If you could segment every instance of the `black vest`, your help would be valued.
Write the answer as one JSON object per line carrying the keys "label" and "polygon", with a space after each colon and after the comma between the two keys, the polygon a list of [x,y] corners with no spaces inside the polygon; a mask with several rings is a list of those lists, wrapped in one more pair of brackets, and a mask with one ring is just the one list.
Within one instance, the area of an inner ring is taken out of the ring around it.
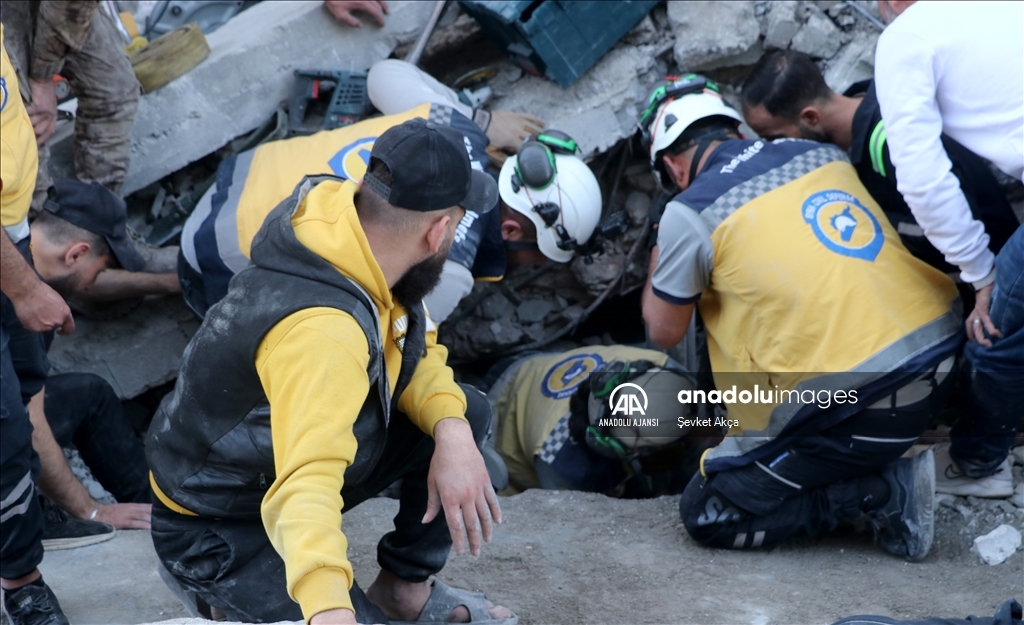
{"label": "black vest", "polygon": [[149,429],[146,444],[147,459],[157,485],[172,501],[202,516],[259,519],[262,499],[275,478],[269,404],[255,367],[255,352],[268,331],[290,314],[310,307],[331,307],[352,315],[362,328],[369,345],[369,392],[353,426],[358,446],[354,462],[345,470],[345,483],[356,484],[375,467],[384,446],[388,422],[425,349],[425,317],[421,304],[407,308],[409,322],[394,400],[390,394],[377,310],[366,292],[297,240],[290,218],[312,186],[328,180],[342,180],[331,176],[306,177],[293,193],[270,213],[251,244],[251,264],[231,280],[227,296],[212,308],[185,351],[175,390],[163,400]]}

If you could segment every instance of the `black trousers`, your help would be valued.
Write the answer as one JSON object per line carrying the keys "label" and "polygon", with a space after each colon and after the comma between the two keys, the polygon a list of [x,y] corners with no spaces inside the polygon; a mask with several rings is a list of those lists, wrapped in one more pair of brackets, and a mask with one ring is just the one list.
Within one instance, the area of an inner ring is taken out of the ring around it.
{"label": "black trousers", "polygon": [[[156,551],[162,563],[187,597],[196,596],[207,604],[224,611],[229,620],[253,623],[303,620],[300,608],[287,594],[284,562],[269,541],[262,522],[185,516],[169,510],[154,498],[152,535]],[[402,414],[393,414],[388,429],[386,445],[375,470],[362,482],[343,484],[344,514],[401,479],[400,506],[394,520],[395,530],[385,535],[378,544],[378,562],[382,568],[409,582],[421,582],[442,569],[450,552],[452,541],[443,512],[428,524],[421,523],[427,504],[427,476],[435,442]],[[466,417],[470,424],[478,447],[484,445],[490,421],[490,407],[484,395],[471,387],[463,386],[467,401]],[[360,622],[388,623],[384,615],[355,584],[350,595]]]}
{"label": "black trousers", "polygon": [[735,469],[713,474],[707,478],[698,473],[686,488],[680,500],[680,513],[686,529],[695,540],[715,547],[736,549],[766,547],[797,536],[814,536],[833,530],[841,523],[859,518],[866,512],[885,504],[889,496],[889,487],[880,474],[885,467],[896,460],[913,445],[930,422],[931,409],[906,410],[896,408],[891,410],[867,409],[816,435],[797,437],[788,449],[777,456]]}
{"label": "black trousers", "polygon": [[151,495],[148,479],[148,469],[142,443],[125,416],[119,399],[109,383],[97,375],[86,373],[70,373],[48,376],[45,389],[45,408],[47,421],[58,444],[62,447],[75,446],[97,481],[121,503],[150,503]]}
{"label": "black trousers", "polygon": [[[49,369],[44,336],[24,329],[17,317],[13,305],[6,295],[0,294],[0,578],[17,579],[34,571],[44,556],[41,541],[43,525],[42,514],[35,487],[40,469],[39,459],[32,446],[32,427],[26,408],[29,400],[43,388]],[[27,238],[16,245],[20,252],[31,262]]]}

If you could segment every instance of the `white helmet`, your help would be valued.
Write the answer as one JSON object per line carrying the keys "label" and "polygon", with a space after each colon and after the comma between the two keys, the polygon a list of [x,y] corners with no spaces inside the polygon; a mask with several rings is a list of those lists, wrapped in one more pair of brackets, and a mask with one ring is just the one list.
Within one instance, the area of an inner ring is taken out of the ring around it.
{"label": "white helmet", "polygon": [[674,81],[665,83],[656,88],[649,98],[649,105],[640,119],[644,145],[648,149],[652,168],[660,173],[661,167],[657,157],[658,153],[672,145],[683,133],[689,127],[699,120],[712,117],[726,117],[739,122],[744,121],[739,113],[724,101],[716,84],[699,75],[691,74]]}
{"label": "white helmet", "polygon": [[596,177],[585,163],[575,155],[577,148],[575,142],[566,135],[557,131],[547,131],[523,143],[516,156],[508,157],[501,169],[498,183],[501,200],[510,208],[527,217],[536,226],[538,247],[547,258],[560,263],[571,261],[577,248],[588,241],[599,223],[602,211],[602,196]]}

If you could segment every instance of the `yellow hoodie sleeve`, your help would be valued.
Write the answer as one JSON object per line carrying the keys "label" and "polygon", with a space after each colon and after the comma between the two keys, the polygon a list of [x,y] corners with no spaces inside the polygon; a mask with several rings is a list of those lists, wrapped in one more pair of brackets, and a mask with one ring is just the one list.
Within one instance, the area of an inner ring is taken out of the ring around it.
{"label": "yellow hoodie sleeve", "polygon": [[427,435],[433,436],[434,427],[440,420],[450,417],[465,419],[466,401],[463,391],[456,383],[451,368],[446,365],[447,349],[437,342],[437,326],[427,316],[426,341],[426,353],[419,363],[410,383],[399,399],[398,409],[405,414]]}
{"label": "yellow hoodie sleeve", "polygon": [[369,360],[367,339],[352,316],[330,308],[311,308],[289,315],[266,334],[257,351],[255,365],[271,407],[271,423],[276,479],[264,498],[261,511],[268,537],[285,562],[288,593],[298,603],[307,622],[316,613],[335,608],[353,609],[349,594],[354,574],[347,558],[347,541],[341,529],[343,471],[354,461],[357,443],[352,429],[370,385],[365,371]]}

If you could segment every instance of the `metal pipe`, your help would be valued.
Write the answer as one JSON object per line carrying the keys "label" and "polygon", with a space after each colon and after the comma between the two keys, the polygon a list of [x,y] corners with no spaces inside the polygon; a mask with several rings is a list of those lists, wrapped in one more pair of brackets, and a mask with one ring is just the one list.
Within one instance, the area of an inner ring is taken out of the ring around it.
{"label": "metal pipe", "polygon": [[431,15],[423,31],[414,45],[407,54],[404,60],[414,65],[417,65],[434,30],[447,4],[447,0],[437,0]]}
{"label": "metal pipe", "polygon": [[868,21],[881,31],[885,29],[885,24],[877,18],[872,15],[869,11],[855,3],[853,0],[844,0],[844,4],[852,8]]}

